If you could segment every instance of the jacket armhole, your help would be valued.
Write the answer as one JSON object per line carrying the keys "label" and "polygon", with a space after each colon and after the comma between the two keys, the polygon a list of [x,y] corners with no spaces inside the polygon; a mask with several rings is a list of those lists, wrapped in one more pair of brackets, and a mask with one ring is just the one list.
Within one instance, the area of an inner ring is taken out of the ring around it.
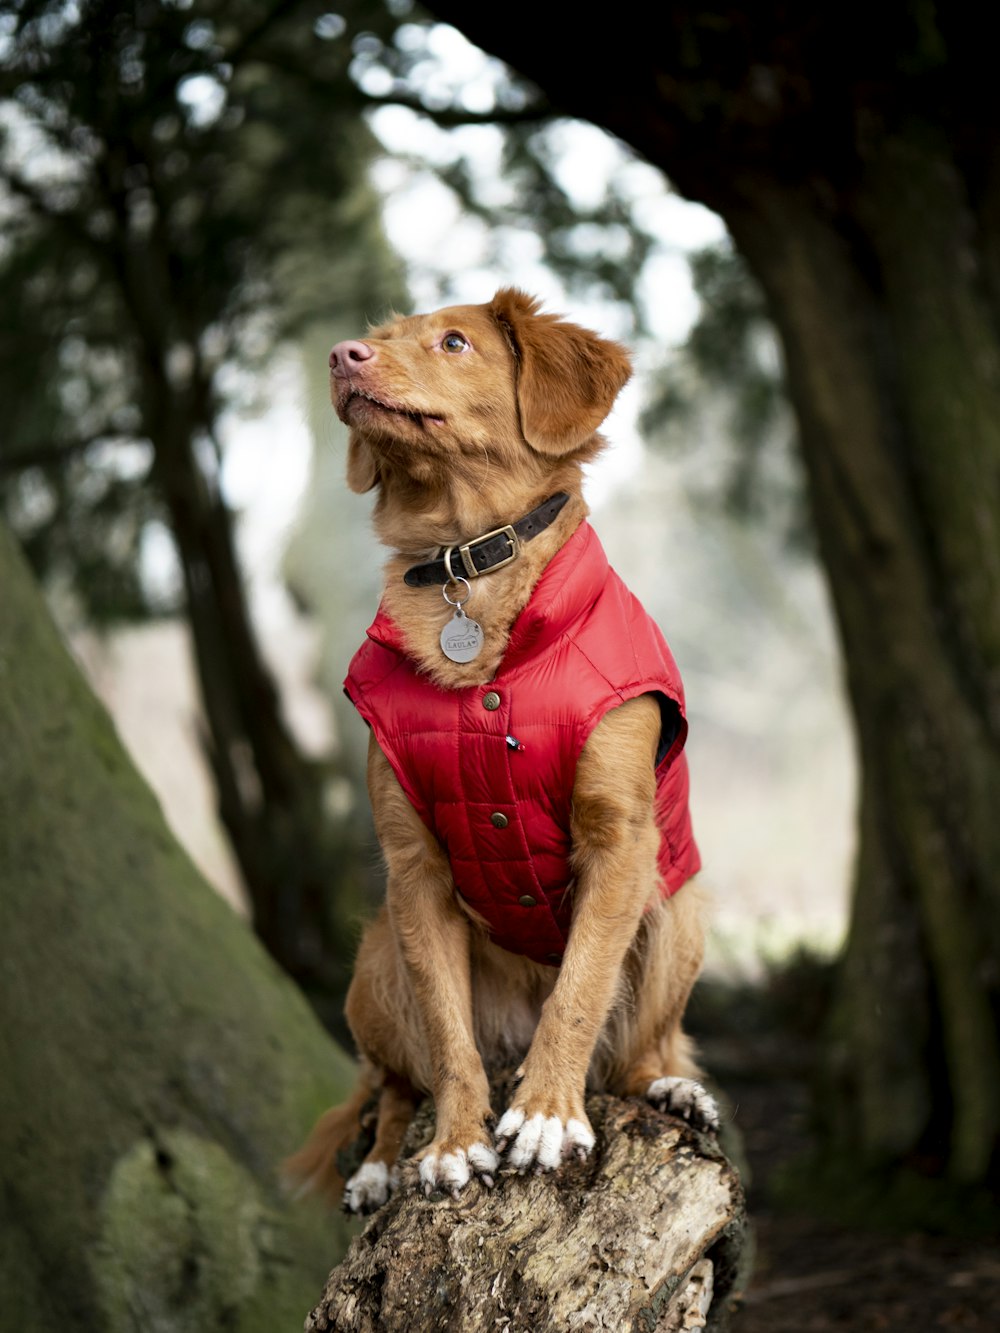
{"label": "jacket armhole", "polygon": [[661,720],[661,731],[655,759],[655,768],[659,769],[668,757],[675,758],[683,745],[687,730],[686,723],[681,714],[678,703],[661,692],[657,691],[654,696],[660,708]]}

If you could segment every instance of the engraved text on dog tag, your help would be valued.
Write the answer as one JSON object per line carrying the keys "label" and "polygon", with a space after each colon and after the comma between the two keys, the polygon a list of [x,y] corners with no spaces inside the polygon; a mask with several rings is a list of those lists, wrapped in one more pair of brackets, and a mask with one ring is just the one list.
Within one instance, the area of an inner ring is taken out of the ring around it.
{"label": "engraved text on dog tag", "polygon": [[475,659],[481,651],[484,643],[484,634],[478,622],[467,617],[459,605],[453,615],[441,632],[440,643],[443,653],[452,661],[458,663],[466,663]]}

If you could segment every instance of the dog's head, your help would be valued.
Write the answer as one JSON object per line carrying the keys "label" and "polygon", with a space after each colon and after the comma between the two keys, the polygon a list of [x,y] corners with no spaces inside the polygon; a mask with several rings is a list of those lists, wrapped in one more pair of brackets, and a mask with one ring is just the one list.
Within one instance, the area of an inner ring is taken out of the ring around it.
{"label": "dog's head", "polygon": [[449,307],[430,314],[397,318],[371,330],[365,339],[339,343],[331,353],[331,396],[339,417],[350,427],[347,482],[358,493],[392,481],[419,486],[442,484],[457,469],[485,460],[487,465],[543,484],[556,463],[588,461],[604,443],[596,432],[632,371],[627,349],[554,315],[539,313],[539,302],[516,289],[500,289],[488,304]]}

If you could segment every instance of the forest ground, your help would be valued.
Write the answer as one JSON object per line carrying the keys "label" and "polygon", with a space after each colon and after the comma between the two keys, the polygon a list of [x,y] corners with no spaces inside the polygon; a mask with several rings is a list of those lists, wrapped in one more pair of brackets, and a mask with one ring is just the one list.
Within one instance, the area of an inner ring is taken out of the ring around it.
{"label": "forest ground", "polygon": [[847,1214],[842,1200],[833,1207],[809,1190],[817,1042],[828,982],[827,969],[800,960],[759,988],[703,984],[690,1011],[691,1025],[698,1035],[704,1064],[727,1100],[745,1154],[754,1254],[752,1273],[733,1324],[733,1333],[930,1333],[940,1330],[1000,1331],[1000,1243],[980,1225],[968,1234],[893,1226],[858,1215],[857,1202]]}

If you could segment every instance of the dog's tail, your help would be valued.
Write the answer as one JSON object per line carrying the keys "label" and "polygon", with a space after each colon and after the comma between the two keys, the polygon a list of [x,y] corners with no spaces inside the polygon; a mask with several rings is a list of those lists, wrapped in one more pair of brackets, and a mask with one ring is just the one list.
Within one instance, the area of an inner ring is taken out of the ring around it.
{"label": "dog's tail", "polygon": [[332,1206],[339,1204],[345,1183],[338,1159],[341,1152],[360,1140],[363,1129],[363,1112],[382,1084],[381,1074],[367,1062],[363,1060],[358,1083],[347,1101],[326,1111],[316,1123],[304,1145],[282,1163],[282,1178],[297,1198],[314,1192]]}

